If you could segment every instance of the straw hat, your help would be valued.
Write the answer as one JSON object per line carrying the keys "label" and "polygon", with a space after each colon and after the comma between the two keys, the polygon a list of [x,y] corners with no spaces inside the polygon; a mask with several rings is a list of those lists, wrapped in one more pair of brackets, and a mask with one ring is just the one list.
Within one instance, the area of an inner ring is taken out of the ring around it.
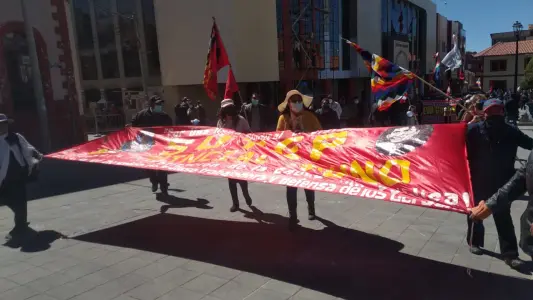
{"label": "straw hat", "polygon": [[225,99],[221,101],[221,108],[223,108],[229,106],[235,105],[233,100],[231,99]]}
{"label": "straw hat", "polygon": [[292,90],[287,93],[287,94],[284,100],[281,104],[278,105],[278,110],[279,112],[283,112],[285,110],[290,98],[295,95],[298,95],[302,97],[304,107],[309,108],[312,103],[313,99],[312,97],[304,95],[297,90]]}

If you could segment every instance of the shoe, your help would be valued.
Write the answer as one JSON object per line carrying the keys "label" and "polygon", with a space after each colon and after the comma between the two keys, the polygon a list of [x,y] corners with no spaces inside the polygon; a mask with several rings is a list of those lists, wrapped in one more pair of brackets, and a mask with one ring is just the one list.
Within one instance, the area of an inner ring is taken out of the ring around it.
{"label": "shoe", "polygon": [[238,205],[234,205],[230,208],[230,212],[231,212],[233,213],[238,211],[239,210],[239,206]]}
{"label": "shoe", "polygon": [[475,255],[481,255],[483,254],[483,250],[479,247],[477,246],[473,246],[470,248],[470,252]]}
{"label": "shoe", "polygon": [[154,194],[158,189],[158,184],[156,183],[154,184],[152,184],[152,188],[151,189]]}
{"label": "shoe", "polygon": [[289,231],[294,231],[298,226],[299,220],[296,218],[289,218]]}
{"label": "shoe", "polygon": [[316,220],[316,215],[314,214],[309,214],[308,219],[309,220]]}
{"label": "shoe", "polygon": [[5,240],[5,244],[11,246],[17,246],[17,244],[21,243],[26,235],[31,231],[29,226],[23,226],[25,227],[20,226],[22,227],[16,227],[13,229],[6,235]]}
{"label": "shoe", "polygon": [[524,261],[523,261],[518,258],[504,258],[505,263],[513,269],[519,269],[525,265]]}
{"label": "shoe", "polygon": [[314,204],[313,204],[309,206],[308,207],[308,220],[316,220],[316,216]]}
{"label": "shoe", "polygon": [[248,206],[252,206],[252,200],[250,196],[246,196],[248,197],[245,197],[245,201]]}
{"label": "shoe", "polygon": [[168,189],[169,185],[168,183],[166,184],[161,184],[160,190],[161,188],[161,193],[166,196],[168,195]]}

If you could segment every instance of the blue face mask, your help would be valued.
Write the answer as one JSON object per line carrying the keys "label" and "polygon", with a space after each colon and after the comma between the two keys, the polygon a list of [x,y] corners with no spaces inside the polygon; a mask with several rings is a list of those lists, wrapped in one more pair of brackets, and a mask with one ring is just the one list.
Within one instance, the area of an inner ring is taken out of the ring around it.
{"label": "blue face mask", "polygon": [[303,107],[303,103],[299,102],[295,103],[291,103],[291,110],[296,113],[298,113],[302,111]]}
{"label": "blue face mask", "polygon": [[259,101],[258,99],[251,99],[252,106],[253,105],[255,106],[258,105]]}
{"label": "blue face mask", "polygon": [[153,110],[153,111],[158,113],[163,112],[163,106],[161,105],[156,105]]}

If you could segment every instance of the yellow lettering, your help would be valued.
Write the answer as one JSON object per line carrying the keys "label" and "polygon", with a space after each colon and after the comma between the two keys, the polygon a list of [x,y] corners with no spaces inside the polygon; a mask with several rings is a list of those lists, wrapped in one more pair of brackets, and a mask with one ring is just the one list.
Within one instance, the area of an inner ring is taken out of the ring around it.
{"label": "yellow lettering", "polygon": [[313,142],[313,148],[310,156],[312,160],[316,161],[320,159],[324,149],[333,148],[342,145],[346,142],[348,133],[347,131],[338,132],[332,133],[316,136]]}
{"label": "yellow lettering", "polygon": [[362,168],[357,161],[352,161],[351,166],[345,165],[346,164],[341,165],[341,171],[342,171],[346,174],[350,173],[352,176],[361,178],[364,182],[370,184],[377,185],[378,182],[367,174]]}
{"label": "yellow lettering", "polygon": [[[295,144],[293,148],[289,148],[290,145],[294,143],[294,144],[299,142],[303,140],[304,136],[295,136],[297,137],[292,137],[288,138],[283,141],[278,143],[275,148],[275,151],[279,154],[284,156],[292,160],[298,160],[299,156],[295,154],[299,149]],[[283,154],[284,150],[286,150],[290,152],[291,153]]]}
{"label": "yellow lettering", "polygon": [[266,141],[262,140],[258,142],[253,141],[247,138],[244,138],[248,141],[247,142],[244,146],[245,151],[246,150],[249,150],[255,146],[257,145],[263,147],[266,145]]}
{"label": "yellow lettering", "polygon": [[[224,156],[224,154],[222,152],[218,151],[212,151],[214,152],[209,152],[204,155],[200,156],[196,161],[197,162],[210,162],[221,159],[219,158]],[[215,156],[219,156],[215,158],[212,157]]]}
{"label": "yellow lettering", "polygon": [[332,166],[332,168],[329,169],[331,170],[324,170],[323,175],[323,177],[328,178],[337,179],[341,179],[346,175],[340,172],[335,171]]}
{"label": "yellow lettering", "polygon": [[[229,141],[232,137],[229,135],[224,135],[217,139],[216,138],[216,136],[209,136],[202,141],[202,143],[195,149],[200,151],[205,150],[214,149],[220,147]],[[213,139],[217,140],[213,143]]]}
{"label": "yellow lettering", "polygon": [[[405,160],[388,160],[385,164],[379,171],[379,175],[381,180],[385,185],[389,186],[393,186],[401,182],[406,184],[410,183],[410,175],[409,170],[410,166],[410,162]],[[388,176],[390,170],[393,166],[397,166],[400,170],[401,174],[401,180],[399,179]]]}

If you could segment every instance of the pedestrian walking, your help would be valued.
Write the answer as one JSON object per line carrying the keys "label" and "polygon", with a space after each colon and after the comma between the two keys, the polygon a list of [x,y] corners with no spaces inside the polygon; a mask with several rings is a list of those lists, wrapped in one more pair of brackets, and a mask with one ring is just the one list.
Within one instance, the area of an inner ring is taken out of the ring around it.
{"label": "pedestrian walking", "polygon": [[[322,128],[316,116],[308,109],[312,102],[312,97],[306,96],[296,90],[292,90],[287,93],[285,100],[278,106],[278,109],[281,114],[278,120],[277,131],[282,131],[289,130],[295,132],[311,132],[323,129]],[[291,230],[295,228],[299,222],[297,215],[297,188],[293,187],[287,187],[286,194],[287,201],[289,212],[289,227]],[[308,205],[309,220],[316,220],[315,205],[315,191],[305,189],[306,198]]]}
{"label": "pedestrian walking", "polygon": [[[244,117],[240,116],[233,100],[231,99],[224,99],[221,103],[221,108],[219,114],[219,119],[217,123],[217,127],[220,128],[232,129],[238,132],[244,133],[248,133],[251,131],[248,123]],[[248,182],[244,180],[228,179],[229,188],[233,204],[230,209],[230,212],[235,212],[239,210],[239,204],[237,184],[241,185],[241,189],[247,205],[252,206],[252,199],[250,196],[248,189]]]}
{"label": "pedestrian walking", "polygon": [[[137,113],[132,120],[132,126],[138,127],[172,126],[172,119],[168,114],[164,112],[164,100],[158,96],[155,95],[150,98],[150,106],[147,108]],[[152,184],[152,192],[156,193],[159,188],[163,195],[168,195],[168,173],[164,171],[149,170],[148,172],[151,184]]]}
{"label": "pedestrian walking", "polygon": [[[482,201],[487,199],[497,192],[499,188],[508,182],[515,173],[514,165],[518,146],[529,150],[533,149],[533,139],[523,133],[517,128],[506,123],[504,115],[504,103],[497,99],[490,99],[484,102],[483,109],[485,120],[480,122],[468,125],[466,140],[469,165],[475,204],[477,205]],[[507,264],[513,268],[519,268],[523,263],[518,257],[518,248],[513,223],[510,212],[510,207],[496,211],[493,215],[498,234],[501,254]],[[471,250],[474,254],[481,255],[484,242],[484,225],[480,222],[473,223],[468,217],[468,239],[472,235]]]}
{"label": "pedestrian walking", "polygon": [[15,226],[6,237],[6,242],[11,242],[22,237],[29,232],[29,228],[27,218],[27,201],[26,186],[28,182],[35,180],[38,173],[38,165],[44,156],[24,138],[21,134],[13,132],[9,126],[14,122],[4,114],[0,114],[0,196],[1,202],[12,210],[14,214],[14,220]]}

